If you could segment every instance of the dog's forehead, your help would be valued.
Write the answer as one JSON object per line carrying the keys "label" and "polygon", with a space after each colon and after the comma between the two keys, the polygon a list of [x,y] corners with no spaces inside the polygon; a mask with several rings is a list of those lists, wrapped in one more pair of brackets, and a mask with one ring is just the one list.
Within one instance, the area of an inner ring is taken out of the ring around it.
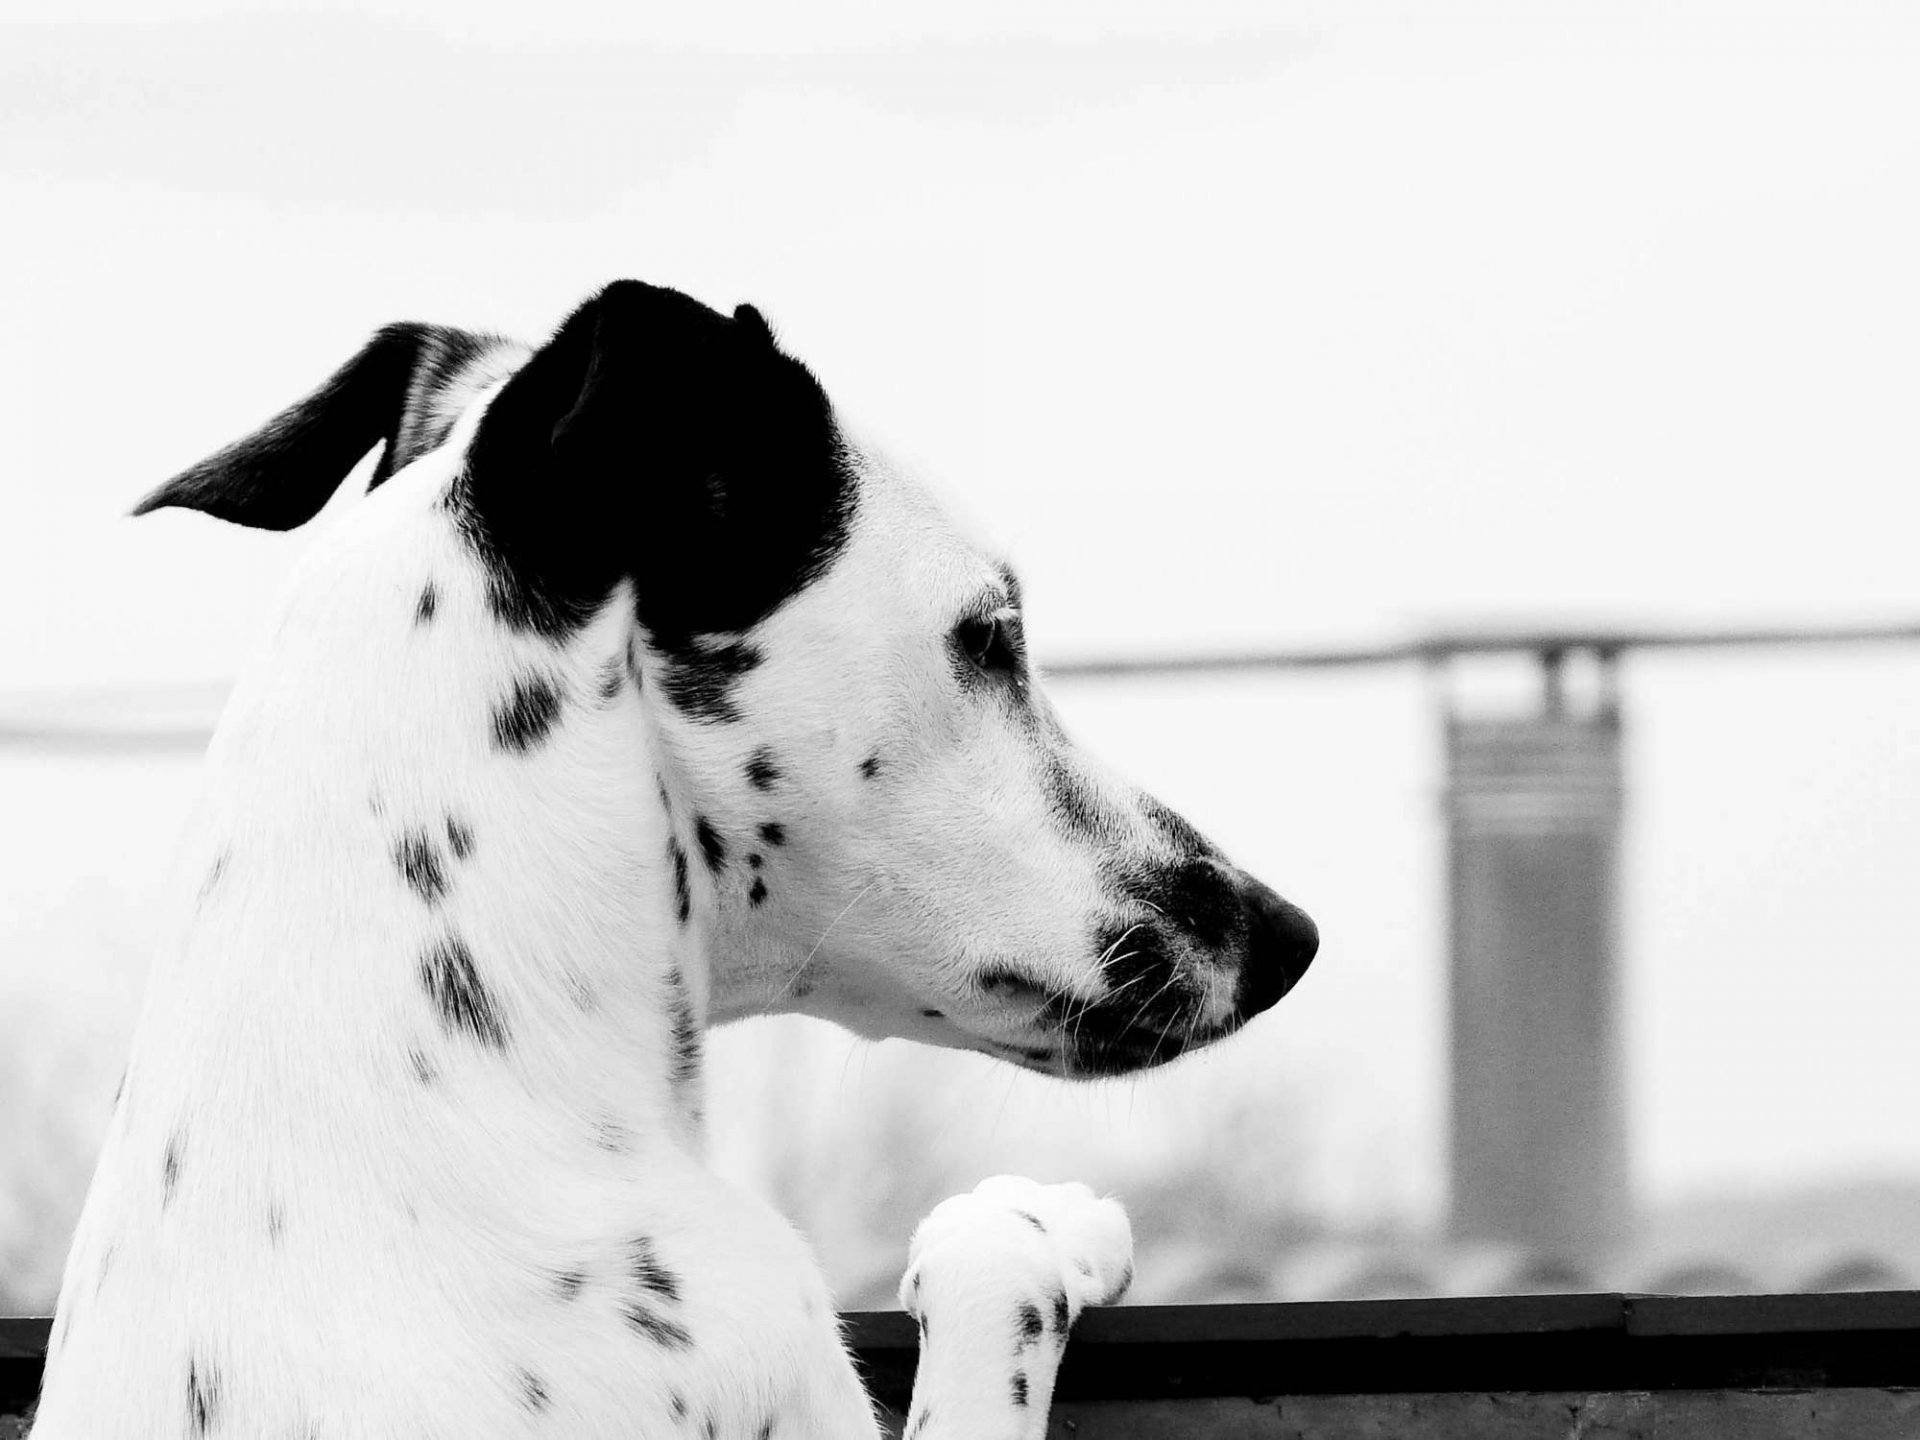
{"label": "dog's forehead", "polygon": [[997,604],[1017,603],[1018,589],[1013,570],[952,492],[904,469],[878,447],[849,435],[846,452],[860,492],[852,563],[885,568],[905,582],[908,594],[941,613],[989,599]]}

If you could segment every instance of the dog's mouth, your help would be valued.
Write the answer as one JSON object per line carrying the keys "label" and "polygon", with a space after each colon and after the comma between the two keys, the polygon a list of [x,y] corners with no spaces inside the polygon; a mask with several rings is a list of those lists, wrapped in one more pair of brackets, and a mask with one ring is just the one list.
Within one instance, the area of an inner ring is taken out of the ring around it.
{"label": "dog's mouth", "polygon": [[[1013,966],[989,965],[976,973],[977,1014],[988,1033],[973,1030],[974,1047],[1029,1070],[1069,1078],[1111,1077],[1150,1069],[1231,1035],[1290,991],[1305,972],[1318,948],[1318,932],[1307,915],[1239,871],[1208,858],[1181,866],[1180,889],[1206,898],[1202,922],[1139,895],[1124,916],[1104,925],[1096,935],[1098,993],[1084,995],[1047,988]],[[1153,890],[1164,899],[1170,888],[1162,881]]]}

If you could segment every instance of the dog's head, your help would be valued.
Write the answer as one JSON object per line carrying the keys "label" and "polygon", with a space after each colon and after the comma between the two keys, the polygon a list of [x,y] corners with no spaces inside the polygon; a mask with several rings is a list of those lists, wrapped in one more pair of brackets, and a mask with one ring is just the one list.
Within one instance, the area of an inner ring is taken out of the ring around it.
{"label": "dog's head", "polygon": [[315,395],[148,497],[138,511],[180,504],[248,525],[284,529],[304,522],[375,443],[387,444],[372,484],[443,445],[463,400],[500,376],[444,500],[486,573],[493,620],[566,647],[618,596],[631,596],[644,718],[668,811],[679,923],[702,931],[719,1016],[783,1008],[824,1015],[868,1036],[899,1035],[986,1052],[1056,1075],[1106,1075],[1148,1067],[1232,1032],[1290,990],[1314,955],[1318,937],[1308,917],[1240,869],[1178,815],[1094,763],[1062,731],[1028,653],[1020,583],[1004,560],[964,531],[926,490],[849,436],[813,375],[783,352],[751,306],[725,317],[674,291],[619,281],[583,306],[529,359],[486,338],[424,325],[389,326]]}

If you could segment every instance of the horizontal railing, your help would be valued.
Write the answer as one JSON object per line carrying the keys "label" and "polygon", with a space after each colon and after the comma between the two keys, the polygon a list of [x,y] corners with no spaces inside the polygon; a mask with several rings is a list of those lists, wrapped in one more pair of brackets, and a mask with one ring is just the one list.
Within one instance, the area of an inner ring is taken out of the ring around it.
{"label": "horizontal railing", "polygon": [[[1920,1433],[1920,1291],[1880,1293],[1686,1298],[1609,1294],[1461,1299],[1116,1308],[1089,1312],[1080,1319],[1058,1381],[1055,1432],[1128,1440],[1138,1437],[1394,1436],[1454,1440],[1603,1433],[1613,1440],[1682,1435],[1760,1440],[1910,1440]],[[849,1315],[849,1335],[873,1395],[897,1420],[912,1386],[916,1342],[913,1324],[898,1311]],[[0,1415],[23,1408],[36,1391],[50,1322],[0,1318]]]}

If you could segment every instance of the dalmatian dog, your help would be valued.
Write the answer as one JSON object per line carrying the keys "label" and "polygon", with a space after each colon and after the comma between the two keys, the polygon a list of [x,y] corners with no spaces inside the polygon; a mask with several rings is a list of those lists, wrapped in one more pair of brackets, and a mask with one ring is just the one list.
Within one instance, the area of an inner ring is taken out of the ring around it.
{"label": "dalmatian dog", "polygon": [[[35,1440],[367,1440],[538,1436],[841,1440],[885,1434],[846,1353],[823,1277],[791,1226],[701,1163],[703,1035],[708,1026],[767,1011],[815,1014],[864,1035],[969,1049],[1063,1078],[1129,1074],[1233,1033],[1297,982],[1318,944],[1312,924],[1174,814],[1073,747],[1046,702],[1026,651],[1015,573],[849,428],[751,306],[724,315],[674,291],[622,280],[593,296],[540,348],[429,324],[386,327],[316,392],[142,501],[279,531],[304,524],[377,445],[370,491],[317,534],[216,729],[187,842],[172,937],[156,958],[127,1073],[64,1275]],[[924,1440],[1043,1436],[1059,1355],[1081,1306],[1117,1298],[1131,1270],[1125,1214],[1083,1188],[1002,1177],[937,1208],[915,1236],[901,1298],[924,1328],[909,1434]]]}

